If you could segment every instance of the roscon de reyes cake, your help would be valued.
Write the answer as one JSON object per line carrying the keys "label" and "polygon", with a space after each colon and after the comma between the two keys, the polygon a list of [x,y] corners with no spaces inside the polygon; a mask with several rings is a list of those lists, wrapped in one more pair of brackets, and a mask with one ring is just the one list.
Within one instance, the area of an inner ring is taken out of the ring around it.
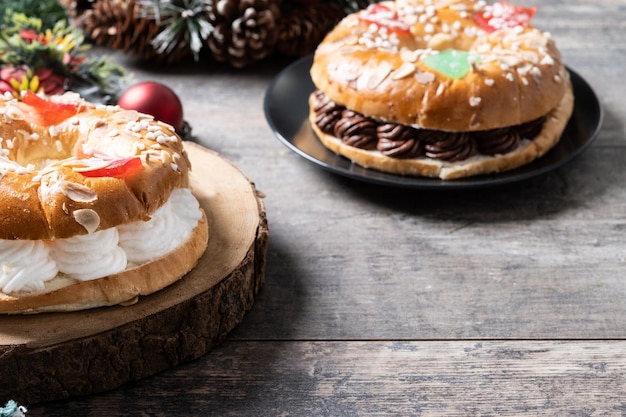
{"label": "roscon de reyes cake", "polygon": [[0,313],[28,313],[76,310],[136,302],[139,297],[153,293],[177,281],[195,266],[207,246],[209,231],[206,216],[189,187],[190,164],[181,140],[172,127],[141,113],[116,106],[96,106],[71,93],[47,97],[28,92],[20,100],[8,94],[0,97],[0,246]]}
{"label": "roscon de reyes cake", "polygon": [[316,50],[310,73],[316,90],[309,96],[311,126],[325,147],[361,166],[395,174],[441,178],[447,180],[514,169],[541,157],[557,144],[573,111],[574,97],[569,76],[552,36],[530,23],[536,9],[518,6],[505,2],[491,3],[469,0],[399,0],[379,2],[345,17],[325,38]]}

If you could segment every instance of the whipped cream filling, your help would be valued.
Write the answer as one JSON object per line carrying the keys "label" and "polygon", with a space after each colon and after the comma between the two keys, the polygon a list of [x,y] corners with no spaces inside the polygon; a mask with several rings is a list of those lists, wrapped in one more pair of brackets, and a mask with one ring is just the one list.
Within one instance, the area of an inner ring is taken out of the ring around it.
{"label": "whipped cream filling", "polygon": [[45,282],[54,278],[59,273],[56,263],[49,257],[49,249],[43,241],[15,240],[0,240],[0,288],[2,292],[9,293],[20,291],[35,291],[43,289]]}
{"label": "whipped cream filling", "polygon": [[168,201],[158,210],[154,213],[149,222],[135,222],[124,225],[118,227],[120,244],[127,256],[129,263],[139,265],[156,259],[168,253],[189,239],[194,228],[201,216],[198,202],[188,189],[175,189]]}
{"label": "whipped cream filling", "polygon": [[135,267],[158,258],[170,252],[190,238],[193,230],[202,216],[198,202],[189,189],[175,189],[165,204],[156,211],[148,221],[141,221],[84,235],[47,241],[15,240],[0,240],[0,291],[6,294],[21,292],[35,292],[44,289],[45,283],[61,275],[80,281],[97,279]]}
{"label": "whipped cream filling", "polygon": [[118,246],[119,234],[115,227],[90,234],[61,239],[52,240],[49,244],[50,256],[56,263],[59,271],[77,280],[85,281],[98,278],[123,271],[127,264],[127,258],[123,249]]}

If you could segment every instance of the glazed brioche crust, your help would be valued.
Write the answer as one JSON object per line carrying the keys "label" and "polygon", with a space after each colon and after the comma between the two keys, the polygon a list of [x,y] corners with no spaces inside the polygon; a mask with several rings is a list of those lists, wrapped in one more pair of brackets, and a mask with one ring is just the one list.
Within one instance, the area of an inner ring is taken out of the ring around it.
{"label": "glazed brioche crust", "polygon": [[[188,186],[188,172],[190,168],[181,140],[170,126],[153,120],[150,116],[110,107],[96,107],[81,101],[84,111],[52,127],[37,126],[26,121],[20,111],[25,106],[5,98],[0,104],[0,142],[6,157],[0,163],[0,239],[38,240],[70,237],[146,219],[167,200],[174,189]],[[67,161],[85,149],[119,158],[139,156],[144,169],[137,174],[123,179],[108,176],[88,177],[76,171],[75,166]]]}
{"label": "glazed brioche crust", "polygon": [[153,261],[119,273],[98,279],[88,281],[76,282],[66,285],[54,281],[60,278],[54,278],[43,291],[21,295],[0,293],[0,313],[7,314],[26,314],[48,312],[68,312],[121,304],[126,305],[135,303],[139,296],[143,296],[153,293],[170,285],[177,281],[193,268],[206,249],[209,235],[208,222],[203,210],[202,217],[194,229],[190,238],[183,244],[164,256]]}
{"label": "glazed brioche crust", "polygon": [[567,82],[568,87],[557,106],[550,111],[541,131],[532,141],[525,140],[516,150],[502,155],[488,156],[481,155],[457,162],[446,162],[425,158],[399,159],[386,156],[377,151],[369,151],[347,145],[337,138],[322,132],[316,124],[313,102],[314,98],[313,93],[309,99],[310,107],[309,120],[312,128],[324,146],[336,153],[345,157],[360,166],[394,174],[438,178],[449,180],[484,174],[497,173],[513,169],[529,163],[542,156],[557,144],[573,111],[574,103],[574,97],[571,84]]}
{"label": "glazed brioche crust", "polygon": [[[366,39],[379,36],[366,25],[358,24],[361,11],[346,17],[328,34],[316,50],[310,74],[314,84],[335,102],[364,115],[386,121],[430,129],[448,131],[464,131],[485,130],[521,124],[538,118],[555,108],[567,89],[567,73],[558,50],[550,36],[530,26],[524,29],[509,29],[488,33],[478,28],[470,16],[478,2],[467,0],[455,0],[436,10],[436,20],[432,19],[425,23],[419,21],[411,26],[412,36],[398,36],[395,47],[372,47]],[[423,59],[434,51],[442,51],[449,48],[472,52],[476,58],[471,70],[461,79],[450,78],[425,65]],[[407,4],[426,7],[425,0],[384,2],[390,7],[398,9]],[[467,9],[466,15],[459,11]],[[444,29],[456,27],[455,31]]]}

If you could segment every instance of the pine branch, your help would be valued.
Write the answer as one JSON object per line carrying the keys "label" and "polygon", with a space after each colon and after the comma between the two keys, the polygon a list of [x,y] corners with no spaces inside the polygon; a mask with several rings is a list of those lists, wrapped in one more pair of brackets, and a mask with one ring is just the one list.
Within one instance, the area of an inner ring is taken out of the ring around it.
{"label": "pine branch", "polygon": [[152,44],[159,53],[167,53],[176,47],[183,41],[188,44],[197,61],[204,42],[214,29],[213,25],[208,21],[207,16],[210,6],[209,0],[140,0],[137,4],[139,8],[138,17],[152,19],[164,26],[163,30],[152,40]]}

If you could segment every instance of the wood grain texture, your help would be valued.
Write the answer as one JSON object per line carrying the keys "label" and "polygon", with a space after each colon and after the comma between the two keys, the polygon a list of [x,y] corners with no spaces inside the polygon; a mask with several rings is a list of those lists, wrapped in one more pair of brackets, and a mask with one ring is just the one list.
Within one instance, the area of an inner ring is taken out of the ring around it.
{"label": "wood grain texture", "polygon": [[162,417],[181,414],[195,416],[276,416],[512,416],[564,415],[575,416],[616,416],[624,413],[623,397],[626,392],[626,371],[622,365],[625,359],[626,341],[584,342],[501,341],[351,342],[331,342],[226,342],[207,356],[155,378],[85,401],[50,405],[45,411],[58,416],[64,411],[75,415],[122,415],[129,410],[137,410],[139,415]]}
{"label": "wood grain texture", "polygon": [[129,306],[111,307],[68,313],[0,317],[0,392],[15,399],[31,403],[99,392],[115,388],[126,382],[144,378],[204,354],[223,339],[242,319],[246,311],[250,309],[264,279],[264,266],[268,232],[264,208],[254,187],[240,171],[214,153],[190,142],[186,148],[191,160],[197,167],[191,177],[191,187],[207,215],[210,233],[209,245],[196,267],[180,281]]}
{"label": "wood grain texture", "polygon": [[521,4],[539,6],[534,21],[556,39],[567,65],[581,75],[596,91],[605,112],[603,128],[591,148],[563,168],[536,179],[505,187],[457,192],[431,192],[390,189],[347,180],[319,169],[291,152],[275,138],[263,115],[263,97],[269,83],[289,62],[273,59],[239,72],[217,65],[154,70],[119,57],[140,79],[158,78],[179,92],[197,141],[218,152],[240,169],[262,190],[272,233],[268,248],[265,286],[242,322],[217,349],[193,362],[105,394],[34,406],[30,413],[42,416],[163,416],[183,412],[188,416],[240,416],[493,415],[624,416],[626,315],[626,82],[622,73],[626,65],[626,0],[515,0]]}

